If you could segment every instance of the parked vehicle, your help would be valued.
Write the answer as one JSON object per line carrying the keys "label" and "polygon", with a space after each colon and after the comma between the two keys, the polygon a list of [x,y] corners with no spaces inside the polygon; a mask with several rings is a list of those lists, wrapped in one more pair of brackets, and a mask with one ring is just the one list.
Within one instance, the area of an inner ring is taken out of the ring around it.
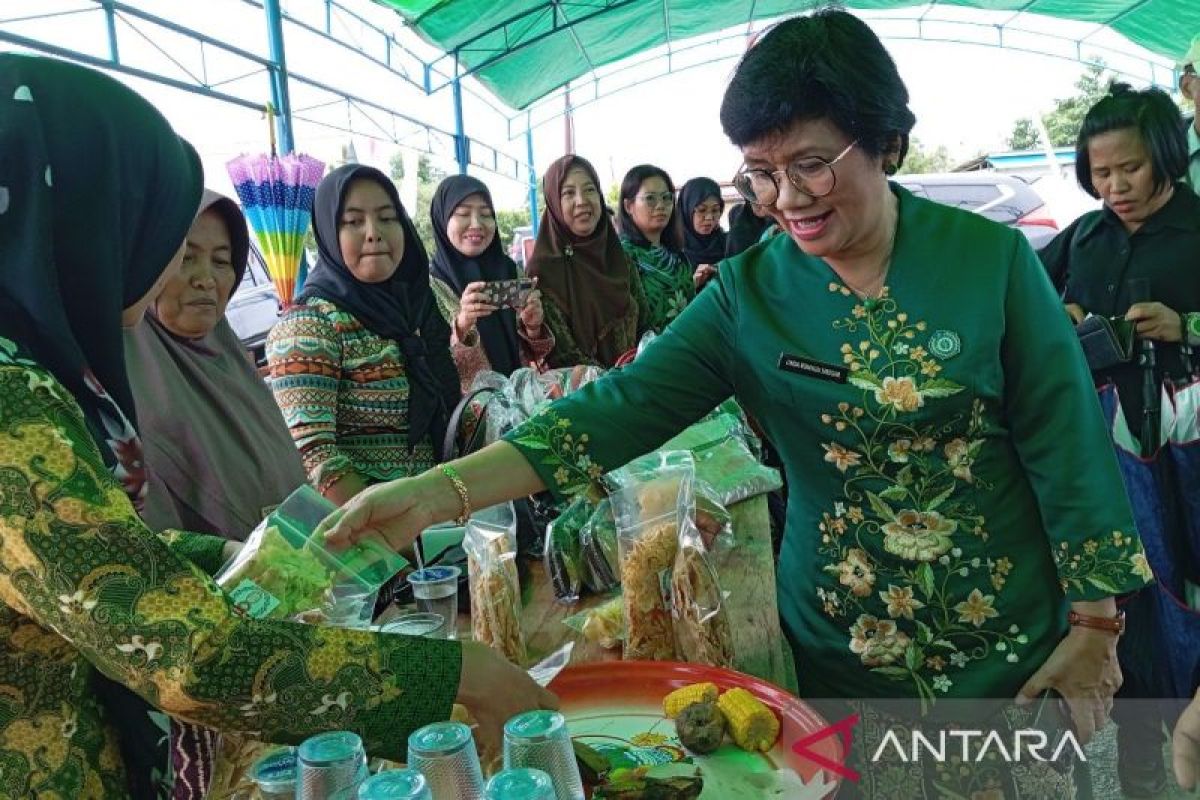
{"label": "parked vehicle", "polygon": [[1043,199],[1029,183],[1018,177],[983,171],[931,174],[899,174],[892,179],[917,195],[948,205],[969,210],[1021,231],[1035,250],[1042,248],[1058,234],[1059,227]]}
{"label": "parked vehicle", "polygon": [[531,257],[535,240],[532,226],[522,226],[514,229],[509,254],[516,264],[523,270]]}
{"label": "parked vehicle", "polygon": [[227,306],[226,317],[247,351],[253,355],[255,363],[260,365],[265,363],[265,344],[268,334],[277,321],[282,310],[282,304],[274,286],[268,275],[263,258],[256,244],[252,242],[249,255],[248,266],[240,284],[235,290]]}

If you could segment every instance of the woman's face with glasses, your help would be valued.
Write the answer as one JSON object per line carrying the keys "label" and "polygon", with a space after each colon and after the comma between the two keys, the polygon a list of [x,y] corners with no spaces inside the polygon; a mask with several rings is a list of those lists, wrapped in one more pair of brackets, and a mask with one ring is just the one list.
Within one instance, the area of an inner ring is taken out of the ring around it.
{"label": "woman's face with glasses", "polygon": [[743,148],[744,166],[733,183],[743,195],[764,207],[805,253],[822,258],[844,259],[871,252],[877,245],[878,232],[886,219],[889,192],[883,168],[883,157],[869,155],[852,139],[826,119],[796,121],[783,132],[766,137]]}
{"label": "woman's face with glasses", "polygon": [[650,177],[642,182],[634,198],[623,200],[624,206],[638,228],[648,238],[657,237],[665,230],[673,212],[675,199],[665,180],[659,177]]}

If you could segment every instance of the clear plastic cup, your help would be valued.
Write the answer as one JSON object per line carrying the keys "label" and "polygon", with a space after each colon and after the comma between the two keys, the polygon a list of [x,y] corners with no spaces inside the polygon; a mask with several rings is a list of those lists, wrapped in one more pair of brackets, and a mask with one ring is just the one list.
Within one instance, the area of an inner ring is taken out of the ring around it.
{"label": "clear plastic cup", "polygon": [[295,788],[298,768],[296,749],[289,747],[271,752],[258,760],[251,768],[250,777],[255,783],[263,800],[293,800],[295,796]]}
{"label": "clear plastic cup", "polygon": [[429,638],[452,639],[457,638],[458,586],[461,570],[456,566],[434,566],[415,571],[408,576],[418,611],[436,614],[442,617],[443,625],[438,631],[428,634]]}
{"label": "clear plastic cup", "polygon": [[581,777],[564,716],[554,711],[539,710],[526,712],[510,719],[504,726],[504,769],[530,768],[544,771],[552,780],[557,800],[584,800],[585,796]]}
{"label": "clear plastic cup", "polygon": [[482,800],[484,785],[479,758],[470,728],[463,724],[452,722],[439,722],[424,727],[411,734],[408,741],[408,766],[421,772],[427,780],[431,791],[436,798],[454,798],[458,800]]}
{"label": "clear plastic cup", "polygon": [[352,732],[336,731],[316,735],[304,741],[298,749],[298,773],[295,798],[299,800],[323,800],[360,784],[368,775],[365,753],[361,738]]}
{"label": "clear plastic cup", "polygon": [[414,636],[423,636],[432,637],[440,631],[445,623],[440,614],[424,612],[410,612],[401,614],[378,626],[378,632]]}
{"label": "clear plastic cup", "polygon": [[505,770],[495,775],[487,784],[485,796],[485,800],[556,800],[554,785],[549,775],[541,770],[525,768]]}
{"label": "clear plastic cup", "polygon": [[423,774],[414,769],[402,769],[383,772],[369,778],[358,787],[357,800],[433,800],[433,795]]}

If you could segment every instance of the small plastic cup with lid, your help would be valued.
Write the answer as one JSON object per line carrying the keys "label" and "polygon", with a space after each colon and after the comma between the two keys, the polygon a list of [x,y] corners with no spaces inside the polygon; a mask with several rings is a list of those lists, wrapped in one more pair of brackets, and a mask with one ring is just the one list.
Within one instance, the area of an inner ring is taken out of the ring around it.
{"label": "small plastic cup with lid", "polygon": [[357,800],[433,800],[433,795],[423,774],[412,768],[381,772],[369,778],[358,787]]}
{"label": "small plastic cup with lid", "polygon": [[445,621],[440,614],[425,612],[409,612],[397,616],[378,626],[378,630],[383,633],[419,636],[436,637],[442,629]]}
{"label": "small plastic cup with lid", "polygon": [[333,731],[311,737],[303,742],[298,749],[298,771],[296,800],[322,800],[340,791],[357,786],[367,777],[366,757],[361,738],[352,732],[344,731]]}
{"label": "small plastic cup with lid", "polygon": [[408,741],[408,768],[417,770],[423,774],[435,799],[444,797],[459,800],[482,800],[484,785],[480,763],[474,740],[469,728],[462,723],[448,722],[438,722],[424,727],[411,734]]}
{"label": "small plastic cup with lid", "polygon": [[430,638],[454,639],[457,635],[458,587],[461,570],[453,566],[432,566],[410,573],[407,579],[412,588],[417,610],[421,612],[436,614],[442,617],[443,623],[441,629],[426,635]]}
{"label": "small plastic cup with lid", "polygon": [[487,783],[485,800],[556,800],[554,785],[549,775],[541,770],[524,768],[502,770]]}
{"label": "small plastic cup with lid", "polygon": [[289,747],[272,751],[258,760],[251,768],[250,777],[255,783],[263,800],[293,800],[295,796],[295,789],[297,774],[297,757],[295,748]]}
{"label": "small plastic cup with lid", "polygon": [[507,722],[504,729],[504,769],[529,768],[540,770],[549,775],[553,783],[557,800],[584,800],[584,788],[565,719],[561,713],[544,710],[536,710],[517,715]]}

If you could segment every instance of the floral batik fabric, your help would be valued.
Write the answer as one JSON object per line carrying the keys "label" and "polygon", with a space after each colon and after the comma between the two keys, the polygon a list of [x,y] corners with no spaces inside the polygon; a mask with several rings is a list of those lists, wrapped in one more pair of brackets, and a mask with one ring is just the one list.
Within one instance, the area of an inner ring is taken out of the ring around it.
{"label": "floral batik fabric", "polygon": [[281,622],[249,620],[238,615],[208,574],[220,565],[220,539],[177,532],[152,533],[141,523],[125,490],[106,466],[73,396],[51,375],[6,340],[0,343],[0,797],[127,798],[126,773],[110,723],[96,699],[93,684],[98,671],[130,688],[167,713],[206,726],[274,742],[295,743],[318,731],[355,729],[371,750],[385,757],[402,758],[408,731],[447,716],[458,685],[461,657],[459,644]]}
{"label": "floral batik fabric", "polygon": [[914,699],[929,711],[943,698],[1012,698],[1066,634],[1068,604],[1139,589],[1151,579],[1092,385],[1074,334],[1036,257],[1020,235],[973,215],[934,204],[893,186],[899,202],[899,223],[887,285],[879,297],[860,299],[822,260],[805,255],[786,235],[724,263],[720,274],[631,365],[558,402],[508,436],[553,490],[567,494],[586,489],[598,475],[658,446],[732,393],[780,453],[789,483],[789,508],[777,575],[781,620],[797,661],[801,692],[806,697]]}

